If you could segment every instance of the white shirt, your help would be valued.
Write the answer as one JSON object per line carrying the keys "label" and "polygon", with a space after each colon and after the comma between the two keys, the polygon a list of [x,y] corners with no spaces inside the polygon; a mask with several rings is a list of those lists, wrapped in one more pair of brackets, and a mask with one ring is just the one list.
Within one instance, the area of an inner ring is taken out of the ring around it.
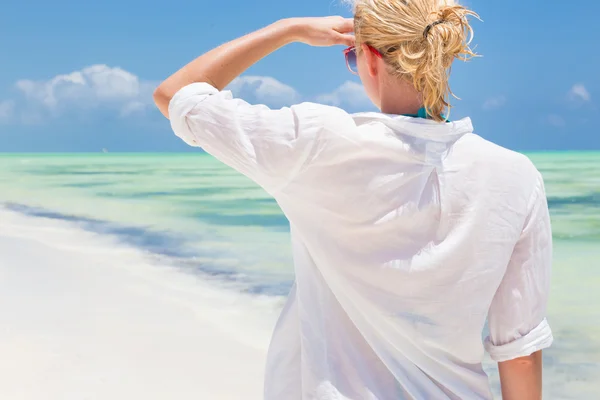
{"label": "white shirt", "polygon": [[441,124],[430,120],[373,113],[349,114],[336,107],[307,103],[277,110],[247,103],[204,83],[195,83],[180,90],[170,102],[169,113],[174,132],[189,145],[201,147],[207,152],[257,182],[275,198],[290,222],[296,281],[275,330],[268,355],[264,396],[266,400],[399,399],[492,399],[489,384],[481,365],[484,354],[482,332],[487,316],[491,332],[484,345],[494,360],[503,361],[531,354],[551,345],[553,335],[545,318],[552,256],[551,228],[543,182],[539,173],[526,157],[493,144],[474,134],[470,119]]}

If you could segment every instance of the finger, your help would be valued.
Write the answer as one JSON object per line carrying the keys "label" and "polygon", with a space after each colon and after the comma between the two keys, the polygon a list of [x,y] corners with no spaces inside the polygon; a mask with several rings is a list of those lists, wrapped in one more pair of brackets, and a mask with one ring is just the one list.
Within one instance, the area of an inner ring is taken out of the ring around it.
{"label": "finger", "polygon": [[354,35],[346,34],[338,34],[336,37],[337,41],[339,44],[343,44],[349,46],[354,46],[355,44],[355,37]]}
{"label": "finger", "polygon": [[341,33],[349,33],[354,31],[354,19],[352,18],[345,18],[339,26],[337,26],[335,30]]}

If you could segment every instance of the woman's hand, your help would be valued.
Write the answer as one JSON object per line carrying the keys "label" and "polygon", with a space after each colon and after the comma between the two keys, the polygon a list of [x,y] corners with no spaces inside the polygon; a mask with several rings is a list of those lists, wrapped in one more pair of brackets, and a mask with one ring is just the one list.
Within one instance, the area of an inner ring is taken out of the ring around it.
{"label": "woman's hand", "polygon": [[353,33],[354,29],[354,24],[353,19],[344,18],[340,16],[331,16],[329,17],[301,18],[295,18],[290,21],[295,27],[297,41],[313,46],[320,47],[339,45],[353,46],[355,41]]}

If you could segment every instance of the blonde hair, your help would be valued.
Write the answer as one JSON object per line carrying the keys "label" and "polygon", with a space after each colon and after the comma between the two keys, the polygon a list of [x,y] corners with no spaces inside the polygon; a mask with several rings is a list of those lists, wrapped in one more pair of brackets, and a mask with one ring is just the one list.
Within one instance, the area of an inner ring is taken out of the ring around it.
{"label": "blonde hair", "polygon": [[468,20],[468,16],[479,18],[477,14],[451,0],[354,0],[356,47],[360,52],[360,46],[365,43],[379,50],[393,74],[411,82],[422,95],[424,106],[429,116],[439,122],[444,121],[443,113],[451,107],[449,100],[450,95],[454,96],[449,85],[450,68],[455,58],[465,61],[477,55],[470,48],[473,32]]}

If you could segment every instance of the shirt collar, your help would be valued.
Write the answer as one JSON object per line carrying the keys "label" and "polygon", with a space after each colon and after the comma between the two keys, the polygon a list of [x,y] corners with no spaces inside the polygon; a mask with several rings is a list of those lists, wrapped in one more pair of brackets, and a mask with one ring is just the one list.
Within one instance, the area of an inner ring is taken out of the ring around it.
{"label": "shirt collar", "polygon": [[449,143],[457,140],[464,135],[473,132],[473,126],[470,118],[464,118],[460,120],[450,122],[442,123],[429,119],[379,113],[375,112],[365,112],[351,115],[357,126],[373,123],[380,123],[389,127],[395,133],[399,135],[406,135],[429,141]]}

